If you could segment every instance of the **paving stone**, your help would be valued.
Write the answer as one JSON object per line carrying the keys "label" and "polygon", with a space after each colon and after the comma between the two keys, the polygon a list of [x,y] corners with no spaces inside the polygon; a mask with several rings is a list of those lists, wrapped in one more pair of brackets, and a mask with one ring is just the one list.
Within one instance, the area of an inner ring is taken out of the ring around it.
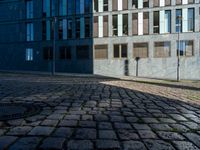
{"label": "paving stone", "polygon": [[175,146],[178,150],[199,150],[199,148],[195,146],[195,145],[190,142],[186,141],[173,141],[173,142]]}
{"label": "paving stone", "polygon": [[116,133],[112,130],[99,130],[99,138],[102,139],[117,139]]}
{"label": "paving stone", "polygon": [[99,122],[98,126],[100,130],[101,129],[112,129],[112,124],[109,122]]}
{"label": "paving stone", "polygon": [[77,127],[78,125],[78,121],[72,120],[62,120],[59,124],[58,126],[69,127]]}
{"label": "paving stone", "polygon": [[187,127],[183,125],[179,124],[170,124],[170,125],[173,129],[172,130],[176,132],[188,132],[190,129]]}
{"label": "paving stone", "polygon": [[159,118],[159,120],[163,123],[175,123],[177,122],[173,119],[167,118]]}
{"label": "paving stone", "polygon": [[9,145],[13,143],[15,140],[16,142],[17,137],[13,136],[1,136],[0,139],[0,150],[2,150],[7,149]]}
{"label": "paving stone", "polygon": [[80,115],[66,115],[64,118],[64,119],[69,120],[80,120]]}
{"label": "paving stone", "polygon": [[120,116],[110,116],[111,118],[111,122],[124,122],[125,121],[124,117]]}
{"label": "paving stone", "polygon": [[29,135],[34,135],[43,136],[47,136],[51,134],[53,132],[54,128],[53,127],[49,127],[37,126],[38,127],[34,127],[29,133]]}
{"label": "paving stone", "polygon": [[151,150],[175,150],[175,149],[170,143],[160,140],[144,140],[144,142],[147,148]]}
{"label": "paving stone", "polygon": [[90,128],[91,127],[95,128],[96,126],[96,122],[94,121],[79,121],[79,126],[82,127]]}
{"label": "paving stone", "polygon": [[57,125],[59,121],[57,120],[51,120],[47,119],[45,120],[40,124],[43,126],[56,126]]}
{"label": "paving stone", "polygon": [[95,120],[98,121],[108,121],[109,119],[110,118],[106,115],[102,115],[98,114],[94,116]]}
{"label": "paving stone", "polygon": [[29,126],[18,126],[20,127],[15,127],[10,130],[7,134],[8,135],[25,135],[33,128]]}
{"label": "paving stone", "polygon": [[37,137],[25,137],[21,138],[15,142],[12,146],[10,146],[9,150],[35,150],[36,148],[39,144],[41,140],[41,138]]}
{"label": "paving stone", "polygon": [[146,124],[133,124],[134,128],[138,130],[150,130],[151,128]]}
{"label": "paving stone", "polygon": [[184,117],[178,114],[170,114],[170,116],[176,120],[181,121],[186,121],[188,120]]}
{"label": "paving stone", "polygon": [[138,120],[138,118],[136,117],[126,117],[126,120],[131,123],[136,123]]}
{"label": "paving stone", "polygon": [[185,138],[181,135],[179,133],[173,132],[168,132],[160,131],[156,133],[163,139],[166,140],[184,140]]}
{"label": "paving stone", "polygon": [[116,131],[118,132],[117,133],[120,139],[123,140],[132,140],[139,139],[139,137],[135,130],[126,130],[122,129],[124,130],[121,129]]}
{"label": "paving stone", "polygon": [[146,150],[146,149],[143,143],[139,141],[127,141],[123,142],[123,144],[124,150]]}
{"label": "paving stone", "polygon": [[141,138],[146,139],[156,139],[157,137],[155,133],[150,130],[138,130],[138,132]]}
{"label": "paving stone", "polygon": [[92,121],[93,120],[93,116],[91,115],[82,115],[82,120]]}
{"label": "paving stone", "polygon": [[142,120],[146,123],[159,123],[157,119],[155,118],[142,118]]}
{"label": "paving stone", "polygon": [[61,138],[55,137],[57,138],[49,137],[45,139],[44,139],[40,147],[38,148],[46,150],[49,149],[58,150],[62,150],[63,149],[63,145],[65,140],[65,138]]}
{"label": "paving stone", "polygon": [[114,127],[117,129],[132,129],[131,125],[127,123],[114,123]]}
{"label": "paving stone", "polygon": [[64,116],[64,114],[51,114],[53,115],[49,115],[47,118],[47,119],[52,120],[61,120]]}
{"label": "paving stone", "polygon": [[110,140],[97,140],[96,145],[97,149],[107,149],[105,150],[110,149],[116,150],[120,149],[120,145],[118,141]]}
{"label": "paving stone", "polygon": [[70,150],[93,150],[94,148],[93,143],[89,140],[70,140],[67,145],[67,149]]}
{"label": "paving stone", "polygon": [[60,137],[69,138],[72,136],[74,129],[72,128],[62,127],[60,127],[56,129],[52,136]]}
{"label": "paving stone", "polygon": [[200,135],[199,135],[195,133],[184,133],[183,135],[187,137],[189,140],[200,148]]}
{"label": "paving stone", "polygon": [[157,131],[167,131],[165,130],[171,131],[172,129],[169,125],[165,124],[149,124],[149,126],[153,129]]}
{"label": "paving stone", "polygon": [[75,137],[78,139],[96,139],[96,135],[97,137],[96,133],[96,129],[81,128],[77,129]]}
{"label": "paving stone", "polygon": [[193,130],[200,130],[200,128],[199,124],[192,122],[182,122],[180,123],[188,127]]}

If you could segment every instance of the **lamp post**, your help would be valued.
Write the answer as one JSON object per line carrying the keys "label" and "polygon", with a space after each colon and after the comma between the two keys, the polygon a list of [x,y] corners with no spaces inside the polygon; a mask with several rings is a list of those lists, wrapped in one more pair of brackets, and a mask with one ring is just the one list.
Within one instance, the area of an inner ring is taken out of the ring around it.
{"label": "lamp post", "polygon": [[177,59],[177,82],[181,81],[180,80],[180,45],[181,47],[180,39],[181,25],[182,17],[181,16],[177,16],[178,22],[178,29],[179,27],[178,34],[178,51],[177,56],[178,54]]}
{"label": "lamp post", "polygon": [[54,17],[53,21],[54,25],[53,23],[54,27],[54,33],[53,46],[53,51],[52,64],[52,75],[55,75],[55,65],[56,53],[55,55],[56,51],[56,29],[57,17]]}

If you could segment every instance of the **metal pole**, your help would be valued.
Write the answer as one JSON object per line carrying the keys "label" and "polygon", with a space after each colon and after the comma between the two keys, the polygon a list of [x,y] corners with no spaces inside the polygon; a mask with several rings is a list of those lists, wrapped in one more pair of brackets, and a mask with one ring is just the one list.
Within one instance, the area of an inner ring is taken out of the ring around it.
{"label": "metal pole", "polygon": [[178,38],[178,52],[177,65],[177,82],[181,81],[180,80],[180,45],[181,47],[180,38],[180,34],[181,30],[180,32],[181,28],[181,16],[178,16],[179,27]]}
{"label": "metal pole", "polygon": [[54,24],[53,23],[54,27],[54,34],[53,47],[53,53],[52,66],[52,75],[55,75],[55,66],[56,52],[56,25],[57,19],[58,18],[54,17],[54,22],[53,20]]}

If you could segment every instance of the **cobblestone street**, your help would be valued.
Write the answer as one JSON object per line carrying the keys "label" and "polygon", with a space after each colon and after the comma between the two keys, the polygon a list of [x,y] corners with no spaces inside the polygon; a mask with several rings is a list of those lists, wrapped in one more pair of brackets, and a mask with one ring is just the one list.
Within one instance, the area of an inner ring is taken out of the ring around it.
{"label": "cobblestone street", "polygon": [[46,149],[87,150],[94,149],[109,150],[149,150],[200,150],[200,82],[191,82],[187,81],[178,83],[165,81],[161,82],[132,80],[122,80],[110,78],[96,77],[71,77],[61,76],[51,77],[47,76],[7,74],[0,74],[0,97],[1,103],[21,103],[39,105],[43,109],[39,114],[26,118],[0,122],[0,149],[19,150]]}

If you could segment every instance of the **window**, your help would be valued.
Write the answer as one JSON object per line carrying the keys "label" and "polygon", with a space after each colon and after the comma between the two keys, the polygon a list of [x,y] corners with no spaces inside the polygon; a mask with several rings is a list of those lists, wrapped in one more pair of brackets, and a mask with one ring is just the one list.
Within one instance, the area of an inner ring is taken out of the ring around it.
{"label": "window", "polygon": [[71,0],[66,1],[68,2],[67,5],[67,7],[68,15],[72,15],[73,13],[74,8],[73,7],[73,2],[75,1]]}
{"label": "window", "polygon": [[165,6],[171,6],[171,0],[165,0]]}
{"label": "window", "polygon": [[106,37],[108,36],[108,16],[103,16],[103,36]]}
{"label": "window", "polygon": [[85,17],[85,36],[86,38],[90,37],[90,18],[89,17]]}
{"label": "window", "polygon": [[94,0],[94,12],[98,12],[98,0]]}
{"label": "window", "polygon": [[194,48],[193,41],[179,41],[181,42],[177,41],[177,55],[180,54],[180,56],[188,56],[189,57],[194,55]]}
{"label": "window", "polygon": [[54,38],[54,30],[53,21],[47,20],[48,21],[43,21],[42,24],[42,36],[43,40],[50,40]]}
{"label": "window", "polygon": [[138,0],[132,0],[132,8],[134,9],[138,8]]}
{"label": "window", "polygon": [[46,17],[55,16],[55,10],[56,12],[55,8],[56,10],[55,4],[55,0],[43,0],[43,17]]}
{"label": "window", "polygon": [[127,10],[128,8],[128,0],[122,0],[123,2],[123,10]]}
{"label": "window", "polygon": [[84,9],[85,13],[90,13],[91,11],[91,7],[92,3],[91,5],[91,0],[85,0],[84,3],[85,1],[84,5]]}
{"label": "window", "polygon": [[76,18],[76,38],[80,38],[80,18]]}
{"label": "window", "polygon": [[192,31],[194,31],[194,8],[189,8],[188,11],[188,31],[194,32]]}
{"label": "window", "polygon": [[103,11],[108,11],[108,0],[104,0],[103,3]]}
{"label": "window", "polygon": [[143,58],[147,58],[148,56],[148,43],[134,43],[133,46],[133,56],[134,58],[138,57]]}
{"label": "window", "polygon": [[89,46],[85,45],[81,46],[77,46],[76,48],[76,51],[77,59],[89,59]]}
{"label": "window", "polygon": [[132,29],[133,35],[137,35],[138,33],[138,13],[133,13],[132,16]]}
{"label": "window", "polygon": [[182,5],[182,0],[176,0],[176,5]]}
{"label": "window", "polygon": [[123,35],[128,35],[128,14],[123,14]]}
{"label": "window", "polygon": [[94,16],[93,29],[93,37],[98,37],[98,16]]}
{"label": "window", "polygon": [[117,36],[118,34],[118,16],[117,15],[113,15],[113,36]]}
{"label": "window", "polygon": [[159,0],[153,0],[153,6],[155,7],[159,7]]}
{"label": "window", "polygon": [[72,38],[72,19],[68,19],[67,24],[67,36],[69,39]]}
{"label": "window", "polygon": [[112,9],[113,11],[117,11],[118,9],[118,0],[112,0]]}
{"label": "window", "polygon": [[34,39],[34,34],[33,23],[27,23],[26,26],[27,31],[26,32],[26,41],[33,41]]}
{"label": "window", "polygon": [[75,6],[76,10],[76,14],[80,14],[80,0],[75,0],[75,2],[76,8]]}
{"label": "window", "polygon": [[182,18],[181,20],[182,16],[182,10],[181,9],[177,9],[176,12],[176,32],[182,32]]}
{"label": "window", "polygon": [[143,8],[148,8],[149,6],[149,0],[143,0]]}
{"label": "window", "polygon": [[152,23],[154,23],[153,30],[154,33],[159,33],[159,11],[154,11],[153,18],[154,16],[153,20],[154,18],[154,22]]}
{"label": "window", "polygon": [[27,0],[26,3],[26,18],[29,19],[33,18],[33,1],[31,0]]}
{"label": "window", "polygon": [[71,59],[71,47],[69,46],[65,47],[60,47],[59,51],[60,49],[60,59],[64,60],[65,59]]}
{"label": "window", "polygon": [[171,45],[170,47],[170,42],[155,42],[154,45],[154,57],[157,58],[170,57],[170,51]]}
{"label": "window", "polygon": [[59,12],[60,16],[64,16],[67,15],[67,0],[60,0],[59,3]]}
{"label": "window", "polygon": [[59,39],[67,39],[67,20],[65,19],[61,20],[59,22],[59,30],[58,35],[59,33]]}
{"label": "window", "polygon": [[165,13],[165,20],[164,18],[165,22],[165,28],[164,26],[165,30],[165,33],[170,33],[171,31],[171,11],[170,10],[166,10]]}
{"label": "window", "polygon": [[127,44],[117,44],[115,45],[114,46],[114,58],[127,58]]}
{"label": "window", "polygon": [[108,46],[106,45],[95,45],[95,59],[107,59],[108,57]]}
{"label": "window", "polygon": [[25,56],[26,61],[33,61],[33,49],[31,48],[27,48],[26,51],[26,58]]}
{"label": "window", "polygon": [[51,47],[47,47],[43,48],[43,59],[48,60],[52,60],[53,56],[53,48]]}
{"label": "window", "polygon": [[188,0],[188,4],[193,4],[194,2],[194,0]]}
{"label": "window", "polygon": [[143,34],[145,35],[149,34],[149,13],[148,12],[144,12],[143,15]]}

